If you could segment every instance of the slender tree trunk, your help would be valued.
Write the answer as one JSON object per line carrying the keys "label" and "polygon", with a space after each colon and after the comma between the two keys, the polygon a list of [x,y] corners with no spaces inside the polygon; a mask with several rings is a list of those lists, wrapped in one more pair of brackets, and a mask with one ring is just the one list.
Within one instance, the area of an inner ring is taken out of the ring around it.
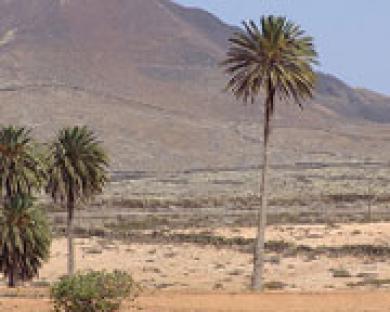
{"label": "slender tree trunk", "polygon": [[14,270],[12,269],[11,268],[8,274],[8,285],[10,288],[14,288],[15,286],[15,281]]}
{"label": "slender tree trunk", "polygon": [[273,112],[274,98],[274,92],[269,83],[267,98],[264,110],[264,123],[263,146],[263,168],[261,178],[260,193],[261,201],[258,213],[257,224],[257,234],[255,243],[253,264],[252,287],[253,291],[262,291],[264,286],[263,280],[265,251],[265,233],[267,222],[267,187],[268,157],[268,144],[271,127],[270,123]]}
{"label": "slender tree trunk", "polygon": [[257,229],[257,233],[255,245],[254,256],[254,263],[252,281],[252,289],[258,291],[263,289],[263,276],[264,266],[265,244],[265,231],[267,220],[267,182],[268,160],[268,144],[264,144],[263,161],[263,168],[262,173],[260,190],[261,198],[261,202],[260,207],[258,212]]}
{"label": "slender tree trunk", "polygon": [[68,256],[68,274],[69,276],[74,275],[75,271],[75,253],[73,235],[74,212],[74,203],[73,194],[71,194],[68,203],[67,211],[68,209],[67,228],[67,234]]}

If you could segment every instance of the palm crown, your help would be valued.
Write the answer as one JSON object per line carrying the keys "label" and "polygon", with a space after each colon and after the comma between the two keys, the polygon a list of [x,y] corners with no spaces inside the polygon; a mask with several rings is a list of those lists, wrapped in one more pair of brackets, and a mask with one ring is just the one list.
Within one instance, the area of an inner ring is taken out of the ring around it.
{"label": "palm crown", "polygon": [[5,127],[0,130],[0,193],[8,198],[10,198],[16,194],[30,194],[33,189],[39,189],[45,178],[45,172],[40,158],[36,152],[32,139],[30,130],[20,127],[8,126],[10,127]]}
{"label": "palm crown", "polygon": [[0,270],[9,277],[9,285],[14,287],[16,279],[24,281],[32,278],[36,275],[43,262],[49,258],[51,239],[51,234],[47,219],[41,209],[34,208],[32,198],[25,195],[19,195],[12,198],[0,212]]}
{"label": "palm crown", "polygon": [[[311,66],[317,63],[317,54],[314,48],[312,37],[306,36],[299,26],[282,17],[268,16],[262,17],[260,29],[253,21],[243,23],[246,31],[238,32],[230,39],[231,45],[226,59],[223,63],[226,68],[226,72],[232,76],[226,88],[231,90],[237,98],[241,98],[245,101],[252,100],[264,89],[267,93],[271,92],[282,98],[292,98],[300,105],[301,101],[311,97],[315,82],[315,74]],[[269,109],[271,115],[274,110],[273,103]]]}
{"label": "palm crown", "polygon": [[106,155],[99,142],[96,138],[93,132],[86,127],[75,127],[61,130],[56,140],[51,146],[48,175],[48,191],[53,198],[65,202],[71,200],[75,201],[88,198],[97,193],[101,192],[106,180],[106,169],[108,165],[108,160]]}

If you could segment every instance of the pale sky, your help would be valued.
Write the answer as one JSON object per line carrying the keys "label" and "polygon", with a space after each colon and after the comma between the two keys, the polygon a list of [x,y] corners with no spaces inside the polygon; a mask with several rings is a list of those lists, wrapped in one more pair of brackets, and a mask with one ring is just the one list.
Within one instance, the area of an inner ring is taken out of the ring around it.
{"label": "pale sky", "polygon": [[179,3],[189,6],[201,7],[215,14],[223,20],[231,24],[239,25],[242,20],[251,19],[258,21],[261,15],[266,14],[283,15],[301,25],[311,35],[315,37],[317,48],[320,54],[321,71],[335,75],[355,87],[363,87],[390,95],[390,0],[175,0]]}

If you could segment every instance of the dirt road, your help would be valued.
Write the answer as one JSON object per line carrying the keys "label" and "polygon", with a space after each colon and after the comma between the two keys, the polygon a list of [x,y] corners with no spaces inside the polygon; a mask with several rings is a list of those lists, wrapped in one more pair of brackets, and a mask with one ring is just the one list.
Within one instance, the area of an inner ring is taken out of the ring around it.
{"label": "dirt road", "polygon": [[[149,295],[144,295],[137,300],[135,307],[128,304],[123,307],[122,311],[170,312],[272,312],[384,312],[390,311],[390,292],[382,291],[365,291],[357,292],[335,292],[312,294],[276,293],[268,293],[259,295],[253,294],[200,293],[198,294],[178,292],[161,292]],[[0,311],[15,312],[50,312],[50,302],[45,300],[0,299]]]}

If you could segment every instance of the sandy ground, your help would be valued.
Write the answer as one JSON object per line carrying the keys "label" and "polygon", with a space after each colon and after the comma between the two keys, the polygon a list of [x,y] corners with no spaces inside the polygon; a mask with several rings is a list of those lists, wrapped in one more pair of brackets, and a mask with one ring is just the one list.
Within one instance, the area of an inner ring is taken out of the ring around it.
{"label": "sandy ground", "polygon": [[[268,293],[259,295],[253,294],[202,293],[183,293],[161,292],[151,295],[143,295],[133,304],[124,304],[121,312],[134,311],[161,312],[265,312],[386,312],[390,311],[390,293],[377,291],[366,292],[339,292],[311,294],[294,294]],[[41,299],[0,299],[0,311],[15,312],[49,312],[51,308],[49,300]]]}
{"label": "sandy ground", "polygon": [[[189,244],[171,245],[152,245],[129,243],[92,238],[92,239],[77,239],[77,268],[82,271],[91,269],[98,270],[109,270],[119,269],[129,271],[146,289],[158,289],[188,291],[210,291],[214,290],[235,291],[245,291],[250,283],[252,256],[232,249],[220,249],[210,246],[197,246]],[[335,258],[324,256],[309,257],[305,255],[284,258],[275,254],[268,254],[265,270],[265,282],[281,282],[285,284],[288,291],[308,291],[345,290],[349,289],[348,284],[362,281],[361,275],[367,275],[380,279],[390,279],[390,259],[377,259],[349,257]],[[343,225],[330,229],[323,226],[289,226],[269,227],[268,239],[292,241],[301,244],[316,246],[329,246],[349,244],[370,244],[387,245],[390,240],[390,224],[380,224],[366,225],[357,224],[353,225]],[[41,269],[39,280],[52,282],[66,273],[66,239],[57,239],[53,242],[51,260]],[[253,236],[255,229],[216,229],[214,234],[229,236]],[[332,270],[346,269],[352,277],[338,278],[333,276]]]}
{"label": "sandy ground", "polygon": [[[246,293],[250,279],[252,256],[229,248],[220,249],[210,246],[205,247],[188,244],[148,244],[125,243],[94,238],[77,240],[77,265],[79,270],[108,270],[119,269],[128,271],[145,287],[145,291],[135,304],[125,303],[121,311],[180,312],[254,311],[303,312],[381,312],[390,311],[390,290],[384,289],[390,285],[381,285],[381,289],[370,286],[351,289],[347,283],[363,281],[361,274],[367,274],[378,279],[390,279],[390,259],[378,259],[349,257],[331,258],[325,256],[310,257],[303,255],[292,257],[284,257],[274,254],[268,254],[265,272],[266,281],[282,282],[286,284],[285,292],[269,292],[259,295]],[[339,225],[335,227],[317,226],[270,226],[266,233],[269,240],[282,240],[310,246],[336,246],[360,244],[371,244],[381,246],[388,246],[390,239],[390,224],[386,223],[358,224]],[[0,311],[15,312],[49,312],[51,308],[47,290],[43,288],[27,288],[17,289],[16,294],[5,288],[0,288]],[[53,242],[51,259],[40,271],[40,280],[52,282],[65,273],[66,267],[66,239],[57,239]],[[254,237],[254,229],[246,228],[219,228],[211,230],[214,235]],[[331,269],[346,269],[352,277],[338,278],[333,276]],[[196,233],[203,230],[189,229],[184,232]]]}
{"label": "sandy ground", "polygon": [[[144,245],[136,244],[126,245],[116,242],[105,247],[100,247],[100,243],[96,240],[80,240],[77,252],[78,269],[82,271],[90,269],[100,270],[104,269],[108,270],[119,269],[128,271],[147,288],[170,289],[212,290],[217,288],[232,291],[246,290],[250,280],[252,257],[248,254],[244,254],[233,250],[189,245]],[[361,280],[353,276],[362,273],[369,273],[376,274],[383,278],[390,278],[390,262],[372,262],[367,259],[358,259],[351,257],[336,258],[319,257],[315,259],[310,259],[298,257],[279,259],[279,263],[266,263],[265,274],[267,282],[280,281],[288,285],[291,290],[307,291],[340,288],[347,288],[346,283],[355,282]],[[56,240],[53,247],[53,256],[48,264],[44,266],[40,273],[40,279],[44,280],[53,281],[65,273],[66,265],[66,240]],[[352,278],[334,278],[330,269],[347,269],[351,274]]]}

